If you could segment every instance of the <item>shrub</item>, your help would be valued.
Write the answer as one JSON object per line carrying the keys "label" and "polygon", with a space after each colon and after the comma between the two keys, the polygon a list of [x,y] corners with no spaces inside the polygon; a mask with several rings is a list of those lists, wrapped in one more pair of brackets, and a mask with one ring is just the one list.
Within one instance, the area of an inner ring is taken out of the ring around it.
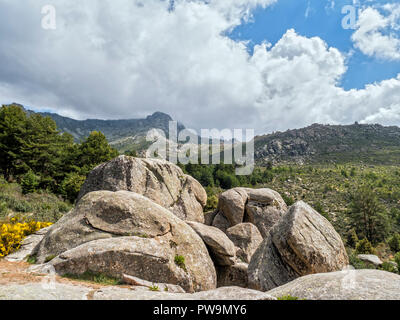
{"label": "shrub", "polygon": [[0,226],[0,258],[6,256],[15,251],[19,249],[22,241],[26,236],[30,235],[43,228],[47,227],[51,225],[51,223],[31,221],[29,222],[19,222],[17,218],[13,218],[10,223],[5,223]]}
{"label": "shrub", "polygon": [[34,193],[37,189],[39,185],[39,178],[34,174],[32,170],[29,170],[24,176],[21,182],[22,192],[24,194]]}
{"label": "shrub", "polygon": [[346,243],[349,247],[353,248],[357,247],[356,246],[359,241],[358,237],[356,233],[355,229],[351,229],[348,234]]}
{"label": "shrub", "polygon": [[66,177],[61,184],[61,193],[64,197],[72,202],[74,202],[77,197],[82,186],[86,178],[83,176],[77,173],[70,173]]}
{"label": "shrub", "polygon": [[397,273],[398,271],[398,269],[392,264],[388,262],[384,262],[380,268],[380,269],[388,272]]}
{"label": "shrub", "polygon": [[400,271],[400,252],[398,252],[396,253],[394,258],[396,263],[397,263],[398,268]]}
{"label": "shrub", "polygon": [[286,193],[285,195],[283,192],[282,197],[285,202],[287,206],[292,206],[295,202],[294,198],[286,195]]}
{"label": "shrub", "polygon": [[356,253],[359,254],[375,254],[375,250],[372,246],[368,239],[362,239],[364,240],[360,240],[356,245]]}
{"label": "shrub", "polygon": [[209,196],[207,200],[207,204],[205,208],[207,211],[216,209],[218,205],[218,197],[215,195],[211,195],[213,196]]}
{"label": "shrub", "polygon": [[389,240],[388,243],[390,247],[393,252],[399,252],[400,250],[400,235],[399,233],[395,233]]}
{"label": "shrub", "polygon": [[182,269],[186,271],[185,259],[184,257],[180,255],[176,255],[174,259],[176,265]]}

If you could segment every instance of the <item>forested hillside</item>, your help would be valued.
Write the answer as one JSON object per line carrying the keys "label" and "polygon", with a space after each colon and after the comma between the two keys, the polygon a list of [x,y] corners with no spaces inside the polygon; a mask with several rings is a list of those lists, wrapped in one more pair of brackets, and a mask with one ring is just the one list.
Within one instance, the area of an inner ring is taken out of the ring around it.
{"label": "forested hillside", "polygon": [[31,193],[37,190],[46,190],[52,193],[60,195],[71,201],[75,200],[78,191],[88,172],[97,165],[113,158],[119,153],[109,145],[103,133],[95,131],[91,132],[88,137],[80,143],[75,143],[72,135],[67,133],[61,133],[53,119],[34,113],[27,113],[20,105],[3,106],[0,110],[0,172],[7,182],[18,182],[22,187],[23,194]]}

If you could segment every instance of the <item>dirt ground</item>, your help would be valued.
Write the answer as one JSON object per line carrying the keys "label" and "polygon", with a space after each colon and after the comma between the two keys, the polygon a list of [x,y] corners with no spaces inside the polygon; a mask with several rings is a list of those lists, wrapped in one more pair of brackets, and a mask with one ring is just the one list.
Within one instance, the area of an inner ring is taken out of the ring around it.
{"label": "dirt ground", "polygon": [[[46,281],[46,277],[51,277],[48,275],[29,272],[28,270],[32,265],[25,262],[10,262],[4,259],[0,259],[0,285],[11,284],[9,283],[21,284]],[[54,280],[59,283],[70,284],[82,286],[85,286],[89,288],[98,289],[104,288],[106,286],[98,284],[85,281],[79,281],[65,278],[55,275],[57,276],[52,276],[52,280]],[[122,287],[128,287],[126,286],[119,286]]]}

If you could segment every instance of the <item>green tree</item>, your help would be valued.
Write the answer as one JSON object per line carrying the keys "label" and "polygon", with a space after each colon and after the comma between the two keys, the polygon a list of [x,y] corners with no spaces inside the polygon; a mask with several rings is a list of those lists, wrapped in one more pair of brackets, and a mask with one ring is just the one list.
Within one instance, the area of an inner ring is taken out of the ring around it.
{"label": "green tree", "polygon": [[13,105],[5,106],[4,104],[0,110],[0,169],[6,180],[9,180],[16,175],[27,171],[28,169],[20,157],[23,144],[26,137],[26,127],[27,117],[25,112],[21,106],[17,105]]}
{"label": "green tree", "polygon": [[25,194],[34,193],[39,185],[39,179],[34,173],[32,170],[29,170],[24,176],[21,182],[22,193]]}
{"label": "green tree", "polygon": [[68,174],[61,184],[60,190],[62,195],[67,199],[71,201],[73,203],[78,196],[81,187],[85,181],[85,176],[83,176],[76,172],[73,172]]}
{"label": "green tree", "polygon": [[398,266],[398,270],[400,271],[400,252],[398,252],[396,253],[394,259],[395,257],[395,262],[396,262]]}
{"label": "green tree", "polygon": [[356,246],[356,253],[359,254],[375,254],[375,250],[372,245],[368,239],[363,239],[358,242]]}
{"label": "green tree", "polygon": [[108,142],[104,134],[100,132],[93,131],[85,141],[80,145],[79,150],[78,162],[83,174],[87,174],[91,170],[97,165],[110,160],[118,156],[119,155],[118,151],[111,147]]}
{"label": "green tree", "polygon": [[359,241],[358,237],[356,233],[355,229],[351,229],[348,233],[347,236],[347,240],[346,242],[347,246],[354,248],[355,248],[357,244]]}
{"label": "green tree", "polygon": [[352,226],[356,231],[359,238],[366,238],[373,243],[376,243],[384,240],[387,235],[389,227],[389,222],[388,215],[385,209],[379,201],[376,194],[372,188],[368,186],[364,186],[360,188],[350,196],[350,218]]}
{"label": "green tree", "polygon": [[396,233],[390,238],[388,242],[389,246],[393,252],[400,252],[400,234],[398,233]]}
{"label": "green tree", "polygon": [[138,155],[136,150],[129,150],[131,151],[127,151],[124,153],[126,156],[137,157]]}
{"label": "green tree", "polygon": [[28,117],[26,124],[26,136],[22,145],[20,157],[30,168],[40,176],[40,186],[43,190],[48,188],[53,191],[57,191],[57,186],[64,174],[63,170],[64,154],[67,153],[69,148],[73,142],[70,136],[61,134],[58,130],[55,121],[48,117],[44,117],[39,114],[33,114]]}

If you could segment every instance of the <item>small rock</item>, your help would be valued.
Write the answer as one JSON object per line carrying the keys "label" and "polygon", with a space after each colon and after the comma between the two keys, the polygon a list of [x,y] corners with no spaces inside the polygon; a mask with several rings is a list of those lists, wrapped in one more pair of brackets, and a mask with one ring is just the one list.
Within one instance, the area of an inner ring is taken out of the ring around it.
{"label": "small rock", "polygon": [[236,251],[233,243],[227,236],[227,235],[220,230],[216,228],[211,226],[207,226],[203,224],[194,222],[187,222],[193,229],[203,240],[210,251],[212,259],[213,257],[216,264],[222,266],[226,266],[233,265]]}
{"label": "small rock", "polygon": [[356,257],[359,259],[362,261],[363,261],[376,267],[381,266],[383,263],[378,256],[370,254],[360,254]]}
{"label": "small rock", "polygon": [[235,245],[241,249],[236,255],[245,262],[249,263],[254,253],[262,242],[263,239],[257,227],[250,223],[242,223],[228,229],[226,233],[229,238]]}

